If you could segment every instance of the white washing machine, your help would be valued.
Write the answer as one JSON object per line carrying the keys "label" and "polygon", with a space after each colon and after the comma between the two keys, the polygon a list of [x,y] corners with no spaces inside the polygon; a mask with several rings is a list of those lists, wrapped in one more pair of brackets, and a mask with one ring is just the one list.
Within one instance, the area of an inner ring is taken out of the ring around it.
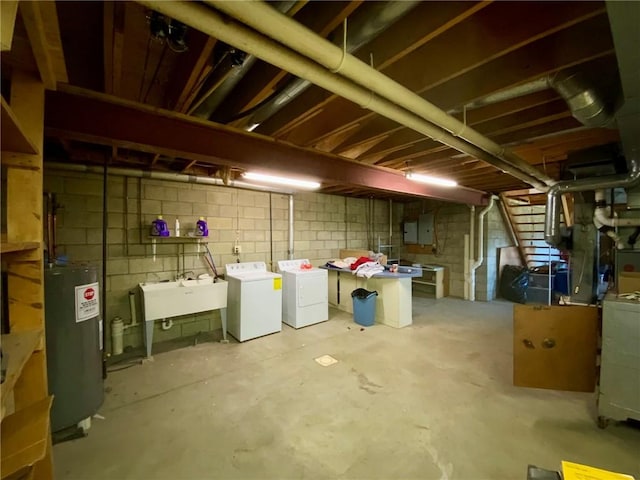
{"label": "white washing machine", "polygon": [[295,328],[300,328],[328,320],[328,275],[326,270],[314,268],[310,269],[302,269],[301,265],[310,263],[306,259],[278,261],[278,266],[283,276],[283,322]]}
{"label": "white washing machine", "polygon": [[236,339],[241,342],[281,331],[282,313],[282,275],[267,271],[265,262],[245,262],[245,263],[226,264],[226,279],[228,283],[227,315],[228,321],[228,332]]}

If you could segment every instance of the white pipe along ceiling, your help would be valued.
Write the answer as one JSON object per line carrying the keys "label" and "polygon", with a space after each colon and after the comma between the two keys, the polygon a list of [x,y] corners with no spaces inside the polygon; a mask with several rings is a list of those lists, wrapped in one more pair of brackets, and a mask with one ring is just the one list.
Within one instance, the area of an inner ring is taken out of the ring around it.
{"label": "white pipe along ceiling", "polygon": [[554,181],[522,159],[448,114],[418,95],[292,19],[283,15],[264,2],[260,1],[251,2],[249,8],[245,2],[231,2],[220,0],[205,0],[206,3],[246,24],[324,66],[331,71],[339,74],[363,86],[372,92],[383,97],[460,138],[480,148],[486,152],[508,163],[512,167],[524,172],[547,185],[552,185]]}
{"label": "white pipe along ceiling", "polygon": [[[386,99],[376,96],[372,91],[326,69],[309,59],[253,30],[232,22],[215,11],[200,4],[183,2],[156,2],[149,0],[138,0],[140,4],[176,19],[197,30],[235,46],[299,77],[304,78],[325,89],[422,134],[462,152],[484,161],[505,172],[543,191],[554,181],[520,159],[518,165],[513,164],[512,154],[506,154],[504,149],[469,129],[456,120],[459,134],[463,133],[468,137],[471,131],[471,137],[479,136],[482,144],[489,149],[488,141],[495,148],[496,152],[488,153],[483,149],[449,133],[442,128],[426,120],[417,114]],[[250,10],[266,8],[269,12],[272,8],[259,2],[252,3],[250,8],[243,2],[238,2],[242,9]],[[412,96],[411,101],[406,103],[415,106],[417,99],[430,105],[420,97],[410,92]],[[378,76],[385,77],[375,70],[367,67]],[[387,78],[387,82],[392,82],[397,87],[404,88]],[[332,48],[341,50],[329,42]],[[366,70],[364,76],[371,75]],[[450,118],[444,112],[440,111],[444,116]],[[351,57],[346,53],[345,58]]]}

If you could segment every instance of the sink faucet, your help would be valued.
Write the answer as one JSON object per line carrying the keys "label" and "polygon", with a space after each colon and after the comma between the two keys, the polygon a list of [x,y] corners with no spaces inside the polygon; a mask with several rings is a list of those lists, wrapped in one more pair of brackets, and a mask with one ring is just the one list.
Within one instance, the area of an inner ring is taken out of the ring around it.
{"label": "sink faucet", "polygon": [[189,279],[189,276],[188,278],[187,274],[191,274],[194,278],[195,276],[195,272],[193,271],[185,271],[180,274],[177,275],[176,280],[182,280]]}
{"label": "sink faucet", "polygon": [[158,273],[156,272],[148,272],[151,274],[155,276],[156,277],[156,281],[160,282],[161,280],[162,282],[162,279]]}

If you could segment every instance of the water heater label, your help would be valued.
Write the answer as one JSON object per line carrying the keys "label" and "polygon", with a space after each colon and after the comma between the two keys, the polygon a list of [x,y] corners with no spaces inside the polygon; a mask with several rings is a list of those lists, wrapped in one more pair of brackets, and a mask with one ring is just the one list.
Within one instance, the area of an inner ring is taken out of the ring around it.
{"label": "water heater label", "polygon": [[75,287],[75,302],[76,322],[81,322],[98,316],[100,312],[99,291],[99,283],[93,283]]}

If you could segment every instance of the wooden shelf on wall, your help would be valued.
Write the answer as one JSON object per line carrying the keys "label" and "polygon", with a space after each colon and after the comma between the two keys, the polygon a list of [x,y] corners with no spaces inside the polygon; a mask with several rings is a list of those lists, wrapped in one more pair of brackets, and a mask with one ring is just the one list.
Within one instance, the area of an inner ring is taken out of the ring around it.
{"label": "wooden shelf on wall", "polygon": [[[5,380],[0,387],[0,391],[2,406],[2,418],[4,418],[5,410],[5,403],[8,399],[16,383],[22,372],[25,365],[33,353],[33,352],[41,349],[44,336],[44,330],[33,330],[8,334],[1,337],[2,351],[7,367]],[[2,429],[4,432],[5,427],[3,422]]]}
{"label": "wooden shelf on wall", "polygon": [[5,254],[18,252],[22,252],[32,250],[36,250],[41,247],[41,242],[2,242],[0,245],[0,254]]}
{"label": "wooden shelf on wall", "polygon": [[2,96],[1,101],[1,139],[2,143],[1,148],[3,152],[12,152],[28,154],[37,154],[38,150],[25,133],[18,119],[9,105]]}
{"label": "wooden shelf on wall", "polygon": [[2,423],[2,430],[1,434],[2,448],[1,458],[3,479],[21,471],[25,471],[44,458],[47,452],[50,430],[50,409],[54,397],[49,396],[5,418]]}

